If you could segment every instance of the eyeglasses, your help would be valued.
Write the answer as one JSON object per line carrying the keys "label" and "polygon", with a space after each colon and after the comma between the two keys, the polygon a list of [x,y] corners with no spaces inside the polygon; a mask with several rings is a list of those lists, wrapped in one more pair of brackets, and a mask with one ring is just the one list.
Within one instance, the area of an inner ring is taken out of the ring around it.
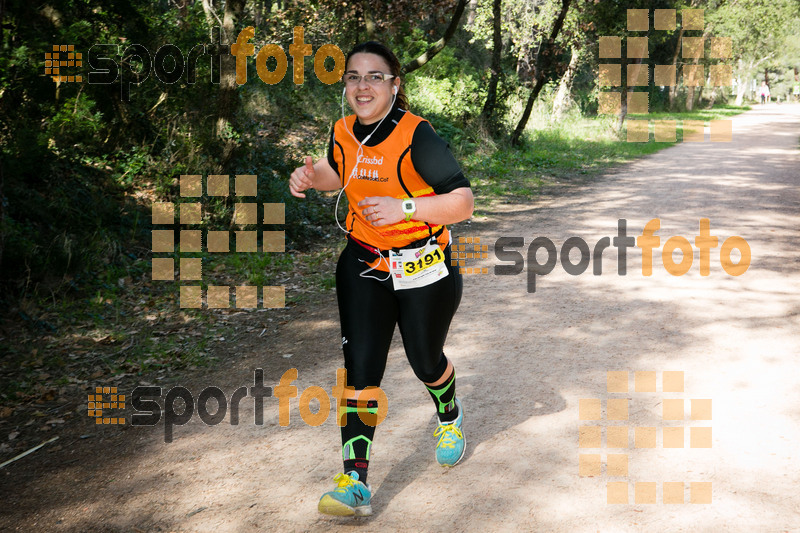
{"label": "eyeglasses", "polygon": [[368,85],[373,86],[379,85],[382,82],[390,80],[395,77],[394,75],[382,73],[370,73],[363,76],[351,73],[349,73],[344,75],[343,80],[346,85],[351,86],[359,85],[363,77]]}

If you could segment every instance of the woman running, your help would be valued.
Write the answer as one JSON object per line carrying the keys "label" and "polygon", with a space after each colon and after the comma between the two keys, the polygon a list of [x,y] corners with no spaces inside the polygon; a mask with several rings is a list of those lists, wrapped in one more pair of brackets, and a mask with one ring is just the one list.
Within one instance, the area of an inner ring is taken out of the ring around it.
{"label": "woman running", "polygon": [[438,418],[435,457],[442,466],[455,466],[464,455],[463,408],[456,396],[454,364],[442,353],[446,335],[462,294],[462,276],[450,260],[450,235],[446,225],[469,219],[474,207],[470,185],[448,147],[427,121],[410,113],[401,82],[399,60],[385,45],[371,41],[356,46],[346,57],[343,96],[355,114],[340,119],[333,128],[327,157],[314,163],[311,157],[291,174],[289,185],[291,194],[304,199],[303,191],[312,188],[325,191],[340,189],[347,197],[349,208],[342,228],[347,234],[347,244],[337,263],[336,284],[347,385],[353,387],[339,405],[344,470],[335,476],[336,489],[323,495],[318,506],[321,513],[343,516],[365,516],[371,514],[371,490],[366,481],[379,404],[376,399],[365,399],[371,388],[380,386],[395,325],[399,326],[407,358],[417,378],[423,382],[432,397]]}

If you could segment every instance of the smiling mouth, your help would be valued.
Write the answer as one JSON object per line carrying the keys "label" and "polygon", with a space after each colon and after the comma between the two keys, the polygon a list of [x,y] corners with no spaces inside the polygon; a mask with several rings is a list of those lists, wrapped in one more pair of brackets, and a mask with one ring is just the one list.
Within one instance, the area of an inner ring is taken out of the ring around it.
{"label": "smiling mouth", "polygon": [[357,96],[355,100],[359,103],[367,103],[372,101],[374,97],[368,96]]}

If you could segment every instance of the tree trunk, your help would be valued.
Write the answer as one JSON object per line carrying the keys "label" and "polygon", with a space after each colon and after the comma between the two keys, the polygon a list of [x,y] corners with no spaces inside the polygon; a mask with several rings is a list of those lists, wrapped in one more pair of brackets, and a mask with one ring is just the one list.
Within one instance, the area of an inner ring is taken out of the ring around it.
{"label": "tree trunk", "polygon": [[699,91],[695,92],[695,87],[689,87],[687,92],[686,107],[686,111],[692,111],[694,107],[695,103],[699,103],[702,93],[703,88],[701,86]]}
{"label": "tree trunk", "polygon": [[687,111],[692,111],[694,106],[695,87],[690,85],[687,89],[686,103],[685,106]]}
{"label": "tree trunk", "polygon": [[[230,131],[232,119],[238,107],[238,96],[236,92],[237,87],[235,77],[235,57],[229,53],[223,53],[221,57],[221,72],[216,125],[216,136],[223,141],[222,162],[226,163],[232,155],[235,144],[230,138],[224,137]],[[235,29],[239,18],[244,10],[245,0],[226,0],[222,31],[223,47],[229,51],[230,45],[236,41]]]}
{"label": "tree trunk", "polygon": [[544,84],[544,77],[541,77],[536,80],[536,83],[531,92],[528,99],[522,116],[511,138],[511,146],[518,146],[520,141],[519,141],[532,111],[533,105],[540,91]]}
{"label": "tree trunk", "polygon": [[202,0],[202,5],[204,12],[207,25],[209,29],[209,37],[213,40],[212,28],[213,28],[219,23],[219,19],[216,13],[215,8],[213,4],[213,0]]}
{"label": "tree trunk", "polygon": [[255,27],[258,28],[261,24],[262,16],[263,14],[264,0],[255,0],[254,19]]}
{"label": "tree trunk", "polygon": [[4,250],[4,243],[6,234],[5,219],[5,197],[3,193],[4,185],[3,163],[0,160],[0,267],[2,267],[3,254]]}
{"label": "tree trunk", "polygon": [[690,92],[691,101],[687,95],[687,110],[692,111],[696,105],[699,105],[702,99],[703,92],[705,87],[705,83],[697,88],[692,87]]}
{"label": "tree trunk", "polygon": [[571,55],[570,62],[559,83],[557,92],[553,103],[552,120],[560,120],[571,105],[571,100],[570,96],[575,73],[579,65],[580,50],[575,42],[571,44]]}
{"label": "tree trunk", "polygon": [[740,75],[736,78],[737,82],[737,93],[735,101],[735,106],[741,106],[747,89],[746,77],[740,74],[744,72],[743,63],[742,59],[739,59],[738,62],[737,71]]}
{"label": "tree trunk", "polygon": [[459,0],[452,17],[450,24],[442,38],[431,46],[429,49],[417,58],[403,66],[403,73],[407,74],[421,67],[442,50],[455,32],[465,8],[468,0]]}
{"label": "tree trunk", "polygon": [[476,0],[469,0],[468,12],[468,16],[466,25],[471,27],[474,23],[478,1]]}
{"label": "tree trunk", "polygon": [[371,2],[368,0],[364,0],[361,5],[364,18],[366,32],[367,36],[367,40],[376,40],[376,25],[372,16],[371,9]]}
{"label": "tree trunk", "polygon": [[176,3],[178,10],[178,26],[182,28],[186,27],[186,19],[188,11],[187,8],[190,0],[183,0],[178,4]]}
{"label": "tree trunk", "polygon": [[5,11],[5,0],[0,0],[0,50],[5,51],[4,27]]}
{"label": "tree trunk", "polygon": [[680,79],[680,75],[677,71],[678,61],[682,44],[682,40],[684,32],[683,26],[682,25],[679,31],[677,43],[673,57],[672,64],[676,70],[676,79],[671,81],[673,83],[669,88],[669,109],[671,112],[674,108],[675,100],[677,96],[678,86],[678,79]]}
{"label": "tree trunk", "polygon": [[[669,109],[673,110],[675,100],[677,96],[678,88],[678,81],[681,77],[677,68],[682,44],[682,40],[684,33],[684,27],[681,25],[675,50],[672,63],[676,68],[676,75],[677,79],[672,81],[675,84],[670,87],[669,96]],[[692,0],[688,7],[693,8],[697,8],[700,3],[700,0]],[[705,30],[703,36],[703,42],[705,42],[707,36],[711,30],[711,25],[708,25]],[[721,0],[717,5],[718,7],[725,3],[725,0]],[[690,92],[693,94],[693,88]]]}
{"label": "tree trunk", "polygon": [[496,104],[497,88],[499,80],[501,68],[502,37],[501,30],[501,4],[502,0],[493,0],[493,49],[491,67],[491,75],[488,88],[486,101],[482,111],[482,117],[490,126],[493,121]]}
{"label": "tree trunk", "polygon": [[737,106],[741,106],[743,102],[744,97],[746,90],[746,83],[740,83],[738,87],[737,88],[737,96],[735,101],[735,105]]}
{"label": "tree trunk", "polygon": [[618,116],[618,120],[616,128],[618,132],[621,132],[623,126],[627,116],[628,111],[627,100],[627,95],[628,91],[626,85],[623,84],[621,94],[621,103],[620,112]]}
{"label": "tree trunk", "polygon": [[710,95],[708,104],[705,109],[711,109],[714,107],[716,100],[718,97],[718,88],[714,87],[711,91],[711,95]]}
{"label": "tree trunk", "polygon": [[[705,79],[704,84],[700,86],[699,90],[695,95],[695,86],[688,87],[686,105],[687,111],[692,111],[694,107],[695,101],[696,99],[698,104],[705,84]],[[713,28],[712,24],[708,24],[702,36],[702,41],[706,42]],[[699,58],[694,58],[692,61],[692,65],[699,65]]]}
{"label": "tree trunk", "polygon": [[510,141],[512,146],[518,146],[522,135],[529,119],[533,105],[538,95],[545,83],[545,71],[549,69],[552,64],[553,58],[552,59],[555,40],[562,28],[571,0],[561,0],[561,9],[546,42],[544,43],[544,47],[536,57],[535,66],[535,74],[536,82],[530,94],[524,111],[513,133]]}

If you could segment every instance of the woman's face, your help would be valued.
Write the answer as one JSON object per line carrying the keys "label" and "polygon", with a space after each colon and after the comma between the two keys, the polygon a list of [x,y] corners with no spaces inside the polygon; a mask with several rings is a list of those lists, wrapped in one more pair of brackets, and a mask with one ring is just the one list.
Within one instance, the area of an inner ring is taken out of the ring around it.
{"label": "woman's face", "polygon": [[[358,117],[359,122],[366,125],[378,122],[388,113],[394,96],[393,88],[399,86],[400,80],[396,77],[373,84],[368,83],[364,77],[356,85],[345,84],[347,102]],[[345,77],[349,74],[364,75],[374,73],[380,73],[391,75],[391,70],[387,62],[379,55],[368,53],[355,53],[350,59],[346,67]]]}

